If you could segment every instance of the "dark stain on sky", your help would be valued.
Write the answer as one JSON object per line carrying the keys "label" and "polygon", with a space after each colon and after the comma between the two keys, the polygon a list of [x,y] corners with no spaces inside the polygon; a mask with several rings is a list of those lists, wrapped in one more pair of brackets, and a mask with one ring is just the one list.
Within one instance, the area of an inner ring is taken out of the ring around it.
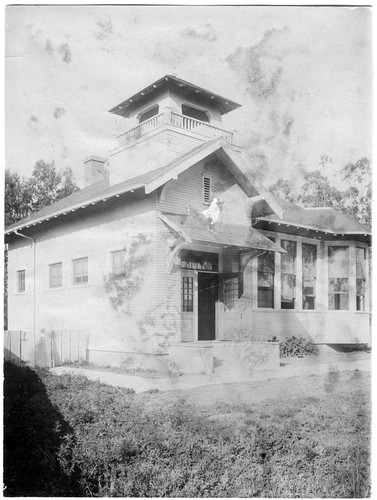
{"label": "dark stain on sky", "polygon": [[96,24],[100,30],[94,35],[97,39],[102,41],[109,37],[113,32],[113,28],[111,19],[108,15],[108,17],[104,19],[97,19]]}
{"label": "dark stain on sky", "polygon": [[67,64],[71,62],[72,56],[70,48],[68,44],[66,43],[64,43],[60,45],[58,49],[58,53],[62,56],[62,60]]}
{"label": "dark stain on sky", "polygon": [[212,24],[206,24],[205,29],[205,31],[201,32],[198,31],[193,28],[189,27],[185,28],[182,32],[182,35],[187,38],[205,40],[211,41],[211,42],[216,40],[217,36],[214,30],[211,25]]}
{"label": "dark stain on sky", "polygon": [[55,119],[58,119],[62,117],[65,113],[66,112],[64,107],[56,107],[53,115]]}
{"label": "dark stain on sky", "polygon": [[[278,87],[283,70],[281,63],[282,57],[280,53],[278,37],[289,29],[283,28],[279,30],[275,29],[271,29],[265,32],[261,41],[256,44],[246,48],[240,47],[233,53],[229,55],[226,59],[231,68],[236,71],[246,80],[247,86],[247,91],[253,99],[260,102],[267,100],[277,92]],[[273,70],[268,75],[263,68],[262,60],[268,60],[272,64]]]}
{"label": "dark stain on sky", "polygon": [[45,48],[47,52],[51,55],[52,55],[54,51],[51,41],[48,38],[45,44]]}

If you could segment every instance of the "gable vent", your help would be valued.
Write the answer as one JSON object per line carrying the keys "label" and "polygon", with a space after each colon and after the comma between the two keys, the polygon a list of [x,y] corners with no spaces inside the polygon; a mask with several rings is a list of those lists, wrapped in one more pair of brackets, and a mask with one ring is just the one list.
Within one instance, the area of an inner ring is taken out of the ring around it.
{"label": "gable vent", "polygon": [[211,199],[211,178],[209,177],[204,176],[203,179],[203,202],[209,204]]}

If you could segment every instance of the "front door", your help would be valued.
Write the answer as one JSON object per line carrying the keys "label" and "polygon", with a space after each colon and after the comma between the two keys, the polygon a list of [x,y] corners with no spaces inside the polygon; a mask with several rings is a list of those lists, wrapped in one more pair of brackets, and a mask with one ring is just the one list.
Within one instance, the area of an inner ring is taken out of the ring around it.
{"label": "front door", "polygon": [[206,273],[199,272],[198,275],[198,341],[210,340],[214,340],[216,332],[216,323],[215,319],[216,311],[216,302],[218,298],[218,274]]}

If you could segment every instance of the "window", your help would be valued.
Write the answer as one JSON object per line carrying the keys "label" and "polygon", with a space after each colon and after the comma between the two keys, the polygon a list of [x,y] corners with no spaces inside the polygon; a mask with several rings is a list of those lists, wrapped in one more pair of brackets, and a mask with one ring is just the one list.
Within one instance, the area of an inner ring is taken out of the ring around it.
{"label": "window", "polygon": [[258,294],[257,299],[258,307],[265,308],[274,308],[274,285],[275,263],[275,256],[274,252],[268,251],[258,256],[257,266],[258,270]]}
{"label": "window", "polygon": [[348,247],[337,247],[333,246],[328,248],[329,287],[329,310],[348,310],[349,306],[349,252]]}
{"label": "window", "polygon": [[193,312],[193,278],[191,277],[182,277],[182,311],[185,312]]}
{"label": "window", "polygon": [[206,176],[203,176],[203,203],[209,204],[211,200],[211,178]]}
{"label": "window", "polygon": [[366,250],[363,248],[356,248],[356,310],[361,311],[365,311],[365,287],[366,275],[365,268]]}
{"label": "window", "polygon": [[281,247],[286,250],[286,253],[281,255],[281,309],[294,309],[296,284],[296,242],[287,240],[281,240]]}
{"label": "window", "polygon": [[159,106],[157,105],[150,109],[140,114],[139,119],[139,123],[141,123],[151,118],[159,113]]}
{"label": "window", "polygon": [[225,276],[223,282],[223,291],[224,305],[229,309],[233,308],[235,304],[242,295],[243,293],[243,277],[239,272],[234,274]]}
{"label": "window", "polygon": [[302,246],[302,291],[303,309],[309,309],[314,310],[315,308],[316,286],[317,268],[316,260],[317,262],[317,246],[303,243]]}
{"label": "window", "polygon": [[73,284],[75,285],[88,283],[88,258],[83,258],[79,259],[73,260]]}
{"label": "window", "polygon": [[49,287],[52,288],[57,288],[62,286],[62,264],[61,262],[59,263],[53,264],[49,266]]}
{"label": "window", "polygon": [[202,252],[197,252],[189,250],[182,250],[181,255],[181,268],[186,269],[190,269],[206,271],[218,271],[218,253]]}
{"label": "window", "polygon": [[182,114],[197,120],[205,122],[209,122],[209,118],[207,113],[204,111],[188,105],[184,104],[182,104]]}
{"label": "window", "polygon": [[17,290],[19,293],[24,292],[25,292],[25,270],[19,270],[21,271],[17,271]]}
{"label": "window", "polygon": [[116,277],[120,277],[125,276],[125,252],[126,251],[122,250],[120,251],[112,252],[112,274]]}

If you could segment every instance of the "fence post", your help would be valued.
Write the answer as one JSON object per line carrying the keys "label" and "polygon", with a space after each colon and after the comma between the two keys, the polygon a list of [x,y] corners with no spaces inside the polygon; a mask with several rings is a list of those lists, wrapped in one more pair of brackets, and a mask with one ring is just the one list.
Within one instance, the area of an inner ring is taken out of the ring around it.
{"label": "fence post", "polygon": [[70,328],[69,333],[69,360],[71,363],[71,334],[72,332]]}
{"label": "fence post", "polygon": [[19,346],[19,355],[20,363],[21,365],[22,357],[22,331],[20,331],[19,340],[20,345]]}
{"label": "fence post", "polygon": [[89,333],[86,338],[86,363],[89,363]]}
{"label": "fence post", "polygon": [[80,361],[79,350],[79,345],[80,335],[80,331],[78,328],[77,333],[77,339],[78,337],[77,343],[78,349],[77,356],[78,362]]}

